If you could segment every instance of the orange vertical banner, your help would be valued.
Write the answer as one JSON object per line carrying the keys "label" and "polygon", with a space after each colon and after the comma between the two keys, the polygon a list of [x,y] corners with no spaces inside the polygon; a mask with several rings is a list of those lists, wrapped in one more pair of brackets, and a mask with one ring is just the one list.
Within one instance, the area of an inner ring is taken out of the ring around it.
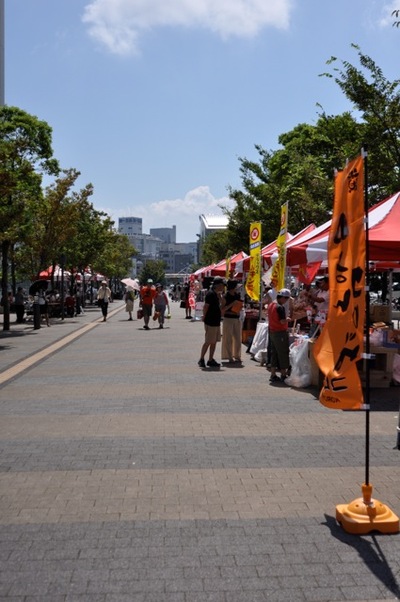
{"label": "orange vertical banner", "polygon": [[364,206],[364,169],[363,160],[361,156],[348,164],[345,169],[336,175],[335,184],[334,207],[328,245],[329,288],[330,293],[328,317],[314,348],[314,356],[325,377],[320,394],[320,402],[328,408],[341,409],[363,409],[363,393],[356,363],[362,358],[365,315],[365,253]]}

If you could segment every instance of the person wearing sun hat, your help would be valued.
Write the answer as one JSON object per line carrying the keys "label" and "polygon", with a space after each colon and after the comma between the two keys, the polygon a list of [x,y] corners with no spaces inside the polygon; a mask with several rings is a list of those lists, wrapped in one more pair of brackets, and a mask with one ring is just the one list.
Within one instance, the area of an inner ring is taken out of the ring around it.
{"label": "person wearing sun hat", "polygon": [[[289,347],[288,324],[290,320],[286,312],[286,305],[291,297],[290,289],[284,288],[277,292],[276,300],[268,305],[269,336],[271,343],[271,370],[270,383],[279,382],[284,382],[289,368]],[[281,374],[280,379],[276,373],[279,367]]]}

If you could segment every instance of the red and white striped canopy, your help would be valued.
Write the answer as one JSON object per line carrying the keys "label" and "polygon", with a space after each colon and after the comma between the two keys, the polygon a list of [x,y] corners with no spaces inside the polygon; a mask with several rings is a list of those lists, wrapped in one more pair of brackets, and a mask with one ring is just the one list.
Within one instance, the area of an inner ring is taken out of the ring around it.
{"label": "red and white striped canopy", "polygon": [[[400,191],[374,206],[368,211],[369,235],[369,257],[371,261],[383,261],[400,260]],[[300,265],[323,261],[327,259],[327,251],[331,220],[330,220],[309,234],[287,244],[287,265],[291,266]]]}

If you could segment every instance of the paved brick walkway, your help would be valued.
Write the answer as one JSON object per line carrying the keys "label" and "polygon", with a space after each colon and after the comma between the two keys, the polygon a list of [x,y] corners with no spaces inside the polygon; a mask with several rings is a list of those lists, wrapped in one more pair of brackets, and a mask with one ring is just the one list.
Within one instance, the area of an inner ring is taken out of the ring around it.
{"label": "paved brick walkway", "polygon": [[[89,309],[85,315],[33,331],[31,324],[14,325],[11,334],[0,333],[0,437],[1,451],[0,492],[0,599],[9,602],[213,602],[394,600],[400,597],[400,535],[350,536],[334,520],[336,504],[347,503],[360,496],[365,472],[365,414],[325,410],[316,399],[317,392],[269,385],[266,371],[244,354],[245,366],[201,370],[196,366],[203,337],[202,323],[187,321],[176,303],[164,330],[143,331],[141,321],[128,322],[121,302],[112,304],[108,322],[102,323],[98,308]],[[399,389],[372,390],[370,477],[375,497],[400,514],[400,452],[395,449]]]}

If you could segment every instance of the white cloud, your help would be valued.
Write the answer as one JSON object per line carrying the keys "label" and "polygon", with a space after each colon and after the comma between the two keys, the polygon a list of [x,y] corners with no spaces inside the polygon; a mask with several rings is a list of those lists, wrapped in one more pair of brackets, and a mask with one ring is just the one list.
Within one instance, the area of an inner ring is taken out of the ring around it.
{"label": "white cloud", "polygon": [[293,0],[92,0],[84,9],[83,22],[88,24],[90,35],[115,54],[125,55],[138,53],[139,36],[148,30],[159,27],[172,27],[176,26],[208,29],[225,39],[231,36],[246,37],[256,36],[266,26],[285,29],[289,26],[289,15]]}
{"label": "white cloud", "polygon": [[390,0],[389,2],[385,2],[384,6],[382,8],[382,16],[380,20],[380,25],[384,27],[388,26],[392,26],[394,22],[400,20],[400,14],[398,20],[392,15],[393,11],[400,9],[400,5],[399,0]]}
{"label": "white cloud", "polygon": [[177,225],[177,242],[192,242],[197,240],[196,236],[200,231],[199,215],[206,214],[223,215],[220,206],[234,208],[234,201],[228,197],[215,198],[212,194],[208,186],[200,186],[187,192],[183,198],[154,202],[148,205],[137,205],[125,208],[117,211],[104,209],[114,219],[116,227],[118,226],[118,217],[143,217],[143,233],[149,233],[150,228],[171,227]]}

